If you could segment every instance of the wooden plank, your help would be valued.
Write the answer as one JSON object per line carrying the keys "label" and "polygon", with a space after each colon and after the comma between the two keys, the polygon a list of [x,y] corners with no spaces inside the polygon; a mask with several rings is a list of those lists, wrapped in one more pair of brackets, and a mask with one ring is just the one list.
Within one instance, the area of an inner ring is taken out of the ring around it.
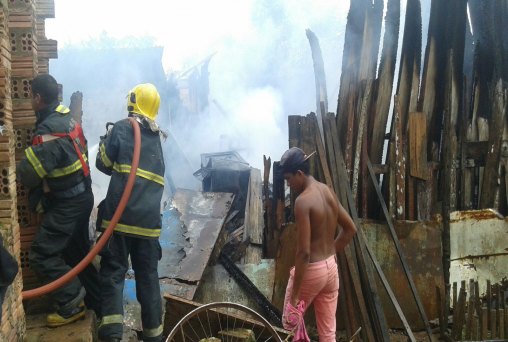
{"label": "wooden plank", "polygon": [[474,304],[475,300],[476,293],[474,291],[474,280],[470,278],[469,287],[469,299],[467,307],[467,314],[466,327],[465,336],[466,340],[472,339],[471,338],[472,334],[473,316],[475,308]]}
{"label": "wooden plank", "polygon": [[444,311],[445,331],[445,335],[443,336],[448,336],[448,329],[449,320],[450,300],[450,293],[451,295],[450,287],[451,289],[450,284],[445,284],[445,300]]}
{"label": "wooden plank", "polygon": [[508,309],[505,309],[504,312],[504,326],[505,336],[508,335]]}
{"label": "wooden plank", "polygon": [[359,182],[360,166],[362,146],[363,140],[363,136],[366,132],[367,116],[371,99],[372,81],[370,79],[366,81],[361,103],[361,107],[359,115],[359,119],[358,130],[356,137],[354,160],[353,168],[352,189],[352,193],[356,203],[358,203],[358,190]]}
{"label": "wooden plank", "polygon": [[266,258],[274,258],[277,250],[276,243],[275,235],[276,229],[274,225],[275,224],[275,220],[272,202],[276,202],[274,198],[270,199],[269,194],[269,182],[271,167],[271,158],[263,155],[264,172],[263,173],[263,205],[265,214],[264,218],[264,222],[265,230],[264,234],[266,250]]}
{"label": "wooden plank", "polygon": [[487,339],[488,335],[488,308],[485,306],[482,307],[481,316],[481,339],[482,341]]}
{"label": "wooden plank", "polygon": [[423,112],[411,112],[409,115],[409,142],[410,172],[411,176],[424,180],[428,180],[427,151],[426,117]]}
{"label": "wooden plank", "polygon": [[[346,190],[344,186],[349,187],[347,173],[344,162],[342,150],[340,144],[338,132],[333,117],[329,115],[325,123],[325,133],[329,130],[332,140],[331,145],[333,148],[328,149],[328,156],[335,160],[335,167],[337,170],[338,182],[335,186],[335,192],[338,196],[341,203],[347,211],[350,207],[347,197]],[[362,326],[362,335],[365,335],[369,341],[374,341],[374,333],[371,325],[363,292],[359,271],[357,268],[356,253],[354,244],[349,244],[345,250],[345,260],[348,266],[352,282],[352,288],[355,294]],[[329,156],[332,149],[334,152],[334,156]],[[328,141],[328,137],[325,137],[325,141]]]}
{"label": "wooden plank", "polygon": [[498,315],[497,315],[499,322],[498,320],[499,334],[499,338],[504,339],[505,337],[505,323],[504,325],[505,310],[503,309],[499,309],[498,311]]}
{"label": "wooden plank", "polygon": [[389,199],[389,207],[390,217],[393,219],[397,219],[396,212],[396,198],[397,192],[396,183],[396,170],[395,147],[395,141],[390,141],[388,150],[389,154],[389,163],[390,167],[389,180],[389,189],[388,193]]}
{"label": "wooden plank", "polygon": [[316,108],[317,122],[321,138],[323,144],[325,143],[324,138],[323,121],[328,109],[326,78],[321,50],[317,36],[310,29],[306,29],[306,35],[310,45],[314,69],[316,93]]}
{"label": "wooden plank", "polygon": [[356,101],[358,92],[354,90],[351,90],[350,93],[351,94],[348,100],[347,125],[346,130],[347,128],[346,134],[344,151],[344,155],[346,168],[346,173],[348,182],[351,182],[353,166],[353,143],[354,135],[355,117],[355,113]]}
{"label": "wooden plank", "polygon": [[[336,191],[339,185],[339,175],[337,167],[336,155],[338,151],[335,150],[335,146],[333,140],[334,135],[330,128],[334,120],[333,114],[329,115],[325,116],[324,127],[325,136],[324,140],[326,145],[324,150],[327,162],[327,166],[329,167],[329,172],[331,176],[331,183],[328,183],[328,186],[332,188]],[[325,168],[325,164],[322,163],[323,170]],[[336,194],[340,196],[340,192]]]}
{"label": "wooden plank", "polygon": [[502,337],[501,334],[501,330],[503,330],[503,334],[504,336],[504,331],[505,330],[500,328],[502,324],[504,329],[504,313],[504,311],[501,317],[501,312],[502,308],[502,302],[504,302],[504,299],[501,299],[501,288],[500,284],[496,284],[496,325],[498,330],[497,333],[497,337]]}
{"label": "wooden plank", "polygon": [[386,220],[389,228],[390,234],[394,243],[400,261],[403,267],[404,272],[407,279],[420,315],[426,329],[429,339],[431,339],[432,332],[431,332],[429,323],[424,309],[414,282],[405,257],[402,251],[402,247],[395,231],[395,229],[382,195],[381,190],[374,173],[370,160],[367,160],[367,167],[370,174],[371,181],[372,181],[376,190],[377,196],[380,202]]}
{"label": "wooden plank", "polygon": [[498,337],[497,332],[497,318],[496,320],[497,314],[496,309],[492,308],[490,311],[490,322],[489,320],[490,335],[491,339],[495,339],[493,338]]}
{"label": "wooden plank", "polygon": [[447,320],[448,322],[447,316],[445,319],[444,312],[444,305],[440,287],[436,285],[436,297],[438,309],[438,315],[440,334],[440,338],[443,339],[447,329]]}
{"label": "wooden plank", "polygon": [[347,124],[349,117],[347,112],[351,113],[350,102],[354,97],[352,93],[357,89],[360,61],[363,38],[363,33],[367,6],[369,6],[366,1],[352,1],[350,5],[346,26],[342,64],[341,78],[337,108],[337,122],[336,124],[339,138],[341,139],[341,145],[346,149],[341,152],[345,155],[348,147],[351,146],[346,142],[348,135],[347,130],[350,126]]}
{"label": "wooden plank", "polygon": [[462,339],[462,335],[463,327],[465,319],[465,305],[466,301],[467,293],[464,287],[461,287],[459,294],[458,305],[457,311],[456,320],[454,319],[453,325],[452,336],[455,340],[460,340]]}
{"label": "wooden plank", "polygon": [[[244,230],[244,239],[250,239],[250,243],[258,246],[263,246],[263,208],[261,194],[262,196],[261,181],[261,173],[259,169],[251,168],[250,173],[245,213]],[[245,263],[254,263],[256,264],[262,260],[262,248],[247,248],[245,256]]]}
{"label": "wooden plank", "polygon": [[499,166],[502,138],[504,126],[505,115],[508,103],[508,91],[503,85],[502,81],[500,79],[497,83],[493,96],[493,110],[489,128],[489,143],[488,152],[486,158],[486,164],[483,179],[480,201],[480,208],[493,208],[498,188]]}
{"label": "wooden plank", "polygon": [[383,41],[383,45],[379,70],[379,79],[377,93],[375,103],[375,111],[369,152],[371,161],[376,165],[382,162],[383,147],[385,142],[385,135],[392,95],[396,59],[398,47],[398,41],[400,21],[400,1],[388,1],[385,19],[385,31]]}
{"label": "wooden plank", "polygon": [[406,203],[405,174],[406,168],[404,154],[403,150],[404,142],[400,109],[398,97],[395,97],[395,117],[394,121],[395,133],[394,141],[395,149],[395,165],[394,165],[396,181],[396,209],[395,213],[398,220],[405,220],[406,216],[405,209]]}
{"label": "wooden plank", "polygon": [[[341,183],[339,188],[345,189],[347,198],[340,198],[342,203],[347,202],[349,205],[349,210],[358,230],[358,232],[353,239],[354,244],[349,245],[350,249],[356,252],[358,266],[358,270],[362,278],[362,284],[367,289],[366,293],[371,295],[366,297],[368,306],[371,313],[373,327],[377,337],[388,341],[388,333],[386,321],[383,310],[380,305],[379,299],[375,285],[371,265],[366,263],[367,253],[367,248],[363,231],[358,220],[358,214],[354,202],[350,187],[345,176],[346,172],[345,162],[344,161],[340,141],[337,140],[337,154],[336,159],[338,163],[339,179]],[[332,133],[337,132],[332,122]],[[374,261],[373,256],[370,255],[372,261]],[[358,300],[362,297],[357,295]],[[333,135],[338,137],[338,133]]]}
{"label": "wooden plank", "polygon": [[330,169],[326,158],[327,155],[321,138],[320,138],[317,134],[315,139],[318,155],[319,160],[324,173],[324,176],[326,184],[331,185],[333,186],[334,182],[332,181],[332,177],[330,173]]}
{"label": "wooden plank", "polygon": [[453,292],[452,303],[452,307],[455,309],[457,305],[457,282],[453,282],[453,287],[452,294]]}
{"label": "wooden plank", "polygon": [[492,306],[491,307],[492,302],[491,289],[492,289],[490,280],[487,280],[486,295],[487,307],[487,311],[489,326],[490,327],[491,316],[491,312]]}

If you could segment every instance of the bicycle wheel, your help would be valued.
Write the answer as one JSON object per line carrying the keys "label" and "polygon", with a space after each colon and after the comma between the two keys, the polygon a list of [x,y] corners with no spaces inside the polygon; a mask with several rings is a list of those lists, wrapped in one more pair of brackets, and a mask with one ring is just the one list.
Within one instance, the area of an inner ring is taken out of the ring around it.
{"label": "bicycle wheel", "polygon": [[253,310],[241,304],[225,302],[218,302],[203,305],[193,310],[183,317],[174,327],[167,338],[165,342],[210,342],[229,341],[233,342],[240,341],[252,342],[256,341],[282,341],[275,329],[265,318]]}

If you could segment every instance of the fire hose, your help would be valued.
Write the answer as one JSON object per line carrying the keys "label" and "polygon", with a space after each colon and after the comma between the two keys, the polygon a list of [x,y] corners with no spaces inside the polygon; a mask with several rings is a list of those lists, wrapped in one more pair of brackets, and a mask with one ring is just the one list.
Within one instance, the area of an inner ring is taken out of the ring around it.
{"label": "fire hose", "polygon": [[65,274],[59,278],[47,284],[40,287],[22,292],[22,296],[24,300],[41,296],[49,293],[57,289],[71,281],[89,265],[95,257],[102,249],[112,234],[115,227],[123,213],[131,194],[134,183],[139,162],[141,140],[139,124],[134,118],[128,118],[133,128],[134,140],[134,148],[131,168],[125,188],[117,208],[107,228],[93,248],[89,252],[80,262]]}

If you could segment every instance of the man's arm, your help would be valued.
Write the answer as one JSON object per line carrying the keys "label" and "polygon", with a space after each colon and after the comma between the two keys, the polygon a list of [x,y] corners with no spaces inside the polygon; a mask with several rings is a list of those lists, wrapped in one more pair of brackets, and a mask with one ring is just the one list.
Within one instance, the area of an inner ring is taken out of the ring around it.
{"label": "man's arm", "polygon": [[25,157],[21,160],[16,169],[18,181],[19,179],[23,185],[30,189],[34,188],[40,185],[43,179],[52,171],[56,168],[59,163],[59,160],[61,156],[61,149],[58,141],[50,141],[37,145],[31,146],[25,149]]}
{"label": "man's arm", "polygon": [[337,253],[341,252],[345,247],[351,240],[356,233],[357,229],[353,221],[350,216],[337,199],[338,211],[337,222],[342,228],[339,234],[335,240],[335,249]]}
{"label": "man's arm", "polygon": [[114,163],[116,160],[118,152],[118,138],[119,130],[116,124],[111,130],[107,132],[105,136],[101,138],[96,158],[96,168],[107,175],[111,175],[112,173]]}
{"label": "man's arm", "polygon": [[310,221],[310,211],[309,206],[305,198],[299,197],[295,202],[295,214],[297,229],[297,250],[295,260],[295,272],[291,298],[290,299],[290,303],[295,307],[299,299],[303,277],[309,264],[311,250],[310,249],[311,232]]}

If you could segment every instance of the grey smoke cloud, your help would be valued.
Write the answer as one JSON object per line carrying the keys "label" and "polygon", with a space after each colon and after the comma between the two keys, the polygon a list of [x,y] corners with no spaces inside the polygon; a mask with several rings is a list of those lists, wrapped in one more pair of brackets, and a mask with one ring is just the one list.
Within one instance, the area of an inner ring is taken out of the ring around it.
{"label": "grey smoke cloud", "polygon": [[[178,120],[169,121],[168,103],[162,103],[159,122],[172,133],[185,157],[179,164],[182,174],[175,178],[184,179],[200,167],[200,154],[235,149],[254,167],[263,168],[263,153],[277,161],[288,145],[287,115],[303,115],[315,110],[315,87],[311,55],[304,29],[311,28],[320,40],[327,78],[330,111],[335,111],[339,83],[344,33],[349,1],[311,0],[295,2],[287,0],[275,1],[215,2],[216,8],[204,1],[191,1],[187,4],[176,5],[163,1],[148,1],[142,7],[169,6],[167,11],[151,11],[151,19],[143,8],[135,14],[136,22],[131,21],[130,12],[117,23],[118,28],[112,29],[101,17],[117,18],[123,16],[119,8],[129,8],[129,1],[101,2],[102,10],[96,24],[104,26],[96,31],[93,21],[87,20],[87,36],[82,37],[75,29],[92,6],[89,1],[73,1],[74,25],[66,27],[68,2],[56,0],[57,18],[48,26],[47,37],[60,40],[59,58],[50,62],[51,73],[64,85],[64,98],[66,103],[74,90],[83,91],[85,116],[84,127],[92,146],[97,143],[107,121],[115,121],[125,116],[125,95],[130,88],[139,82],[153,82],[163,93],[166,83],[157,75],[185,69],[216,51],[209,65],[210,79],[210,107],[185,126]],[[122,48],[141,47],[146,53],[153,44],[165,49],[157,62],[157,54],[148,56],[144,65],[141,54],[129,66],[129,59],[122,58]],[[187,187],[196,185],[195,180],[180,181]],[[57,33],[64,31],[75,36],[59,38]],[[128,25],[136,27],[141,35],[134,36]],[[218,13],[229,6],[237,13]],[[111,47],[117,48],[110,56],[105,53]],[[166,157],[168,163],[173,162],[173,155]],[[186,13],[185,20],[176,19]],[[56,30],[60,19],[63,25]]]}

